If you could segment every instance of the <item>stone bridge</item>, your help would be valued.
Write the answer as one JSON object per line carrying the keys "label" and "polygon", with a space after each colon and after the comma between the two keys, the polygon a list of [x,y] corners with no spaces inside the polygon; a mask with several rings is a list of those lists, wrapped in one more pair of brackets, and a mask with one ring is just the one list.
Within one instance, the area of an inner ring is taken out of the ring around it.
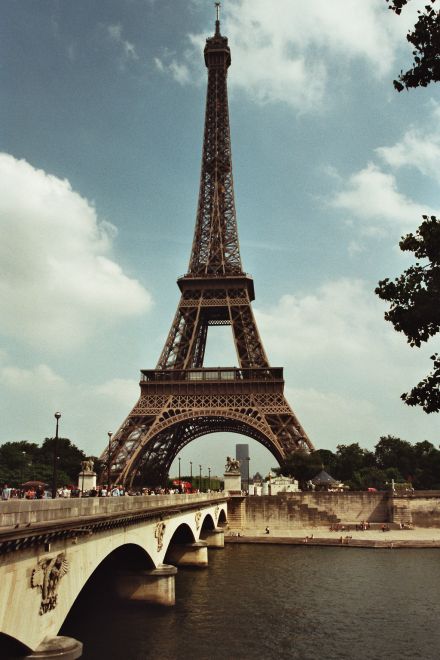
{"label": "stone bridge", "polygon": [[174,578],[179,565],[206,567],[208,563],[208,548],[221,548],[224,544],[223,527],[227,519],[227,497],[220,494],[192,494],[185,495],[43,500],[11,500],[0,504],[0,657],[45,658],[72,660],[82,655],[82,644],[74,639],[56,636],[76,599],[88,580],[103,563],[118,558],[112,573],[115,588],[121,597],[172,606],[175,601]]}

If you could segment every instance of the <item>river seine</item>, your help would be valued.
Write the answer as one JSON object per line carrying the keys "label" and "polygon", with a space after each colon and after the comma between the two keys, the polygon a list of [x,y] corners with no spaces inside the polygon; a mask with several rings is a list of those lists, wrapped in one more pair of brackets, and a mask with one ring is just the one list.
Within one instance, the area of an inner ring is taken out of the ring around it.
{"label": "river seine", "polygon": [[209,569],[179,569],[176,579],[176,607],[160,609],[135,603],[122,603],[111,598],[105,590],[105,580],[91,582],[78,599],[60,634],[70,635],[83,641],[85,660],[140,660],[153,658],[157,660],[216,659],[354,659],[438,659],[440,655],[440,555],[438,550],[396,550],[254,545],[231,545],[222,550],[209,551]]}

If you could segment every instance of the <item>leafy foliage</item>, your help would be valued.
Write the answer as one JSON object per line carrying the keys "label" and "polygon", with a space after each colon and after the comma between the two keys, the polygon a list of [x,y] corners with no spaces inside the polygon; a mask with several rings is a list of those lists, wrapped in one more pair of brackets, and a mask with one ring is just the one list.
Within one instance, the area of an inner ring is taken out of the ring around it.
{"label": "leafy foliage", "polygon": [[[41,447],[36,444],[25,441],[7,442],[0,446],[0,484],[7,483],[12,486],[17,487],[28,480],[36,480],[51,484],[53,469],[54,439],[46,438]],[[76,483],[81,467],[81,463],[86,457],[83,451],[77,448],[69,439],[59,437],[57,449],[57,485]]]}
{"label": "leafy foliage", "polygon": [[374,457],[372,453],[367,450],[361,448],[358,443],[353,443],[349,445],[337,445],[336,459],[337,461],[333,476],[341,481],[346,482],[350,480],[356,471],[366,467],[370,467],[374,466]]}
{"label": "leafy foliage", "polygon": [[[420,347],[421,343],[426,341],[440,331],[440,221],[434,216],[429,217],[424,214],[423,221],[415,235],[411,233],[403,237],[399,244],[402,251],[412,251],[417,259],[426,260],[425,265],[418,262],[393,281],[387,279],[380,281],[375,291],[380,298],[391,303],[390,309],[385,314],[385,319],[393,324],[396,331],[405,333],[410,346]],[[402,395],[402,399],[409,405],[420,405],[428,413],[440,411],[440,357],[435,353],[431,358],[434,363],[434,370],[408,393]]]}
{"label": "leafy foliage", "polygon": [[[306,461],[301,451],[290,455],[276,472],[286,475],[293,476],[303,483],[317,475],[323,467],[328,473],[354,490],[365,490],[372,487],[381,490],[389,487],[393,479],[397,484],[411,483],[416,489],[440,489],[440,452],[432,443],[425,441],[413,444],[394,436],[388,435],[380,438],[373,452],[360,447],[359,443],[337,446],[336,453],[329,450],[318,450]],[[313,470],[301,472],[305,464]],[[314,455],[319,455],[321,463],[315,461]]]}
{"label": "leafy foliage", "polygon": [[321,457],[318,451],[310,453],[303,451],[297,451],[288,455],[278,468],[274,468],[274,472],[279,475],[281,474],[285,476],[294,477],[299,481],[301,487],[304,487],[305,483],[312,478],[323,469],[323,465]]}
{"label": "leafy foliage", "polygon": [[[407,34],[407,41],[414,46],[413,52],[414,60],[413,67],[405,73],[401,72],[398,80],[393,81],[395,88],[399,91],[420,86],[425,87],[431,82],[438,82],[440,78],[440,12],[432,8],[437,0],[431,0],[431,5],[426,4],[423,11],[418,11],[419,16],[413,31]],[[401,14],[403,8],[411,0],[386,0],[391,8],[397,15]]]}

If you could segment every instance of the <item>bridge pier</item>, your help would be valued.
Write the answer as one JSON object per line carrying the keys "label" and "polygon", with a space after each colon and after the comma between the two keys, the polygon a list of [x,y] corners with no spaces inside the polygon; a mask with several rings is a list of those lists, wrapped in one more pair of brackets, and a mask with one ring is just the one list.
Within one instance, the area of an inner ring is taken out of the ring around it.
{"label": "bridge pier", "polygon": [[204,532],[202,540],[207,543],[208,548],[213,549],[219,549],[224,548],[224,530],[221,528],[216,528],[213,530],[208,530]]}
{"label": "bridge pier", "polygon": [[46,638],[38,647],[35,651],[23,657],[23,660],[75,660],[83,655],[83,643],[71,637],[62,636],[58,636],[50,638]]}
{"label": "bridge pier", "polygon": [[116,580],[116,590],[119,597],[129,600],[141,601],[157,605],[172,606],[175,604],[175,576],[178,569],[174,566],[163,564],[154,569],[136,571],[119,571]]}
{"label": "bridge pier", "polygon": [[166,557],[168,561],[178,566],[208,567],[208,544],[204,541],[200,541],[189,544],[176,544],[169,547]]}

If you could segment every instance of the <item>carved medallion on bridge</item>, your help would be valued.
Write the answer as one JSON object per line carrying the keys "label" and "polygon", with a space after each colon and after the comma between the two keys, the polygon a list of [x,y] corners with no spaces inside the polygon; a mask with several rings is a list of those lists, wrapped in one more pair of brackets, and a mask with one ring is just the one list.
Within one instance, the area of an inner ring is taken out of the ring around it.
{"label": "carved medallion on bridge", "polygon": [[155,533],[154,535],[157,540],[157,550],[159,553],[163,546],[163,539],[166,527],[166,524],[163,522],[158,522],[156,525],[155,529]]}
{"label": "carved medallion on bridge", "polygon": [[32,570],[31,581],[31,588],[40,588],[41,594],[41,601],[39,613],[41,615],[54,609],[57,604],[57,593],[60,580],[69,571],[69,564],[64,553],[59,553],[56,557],[48,558],[39,561],[36,568]]}
{"label": "carved medallion on bridge", "polygon": [[195,514],[195,519],[196,529],[199,530],[200,526],[201,519],[202,515],[201,511],[197,511]]}

